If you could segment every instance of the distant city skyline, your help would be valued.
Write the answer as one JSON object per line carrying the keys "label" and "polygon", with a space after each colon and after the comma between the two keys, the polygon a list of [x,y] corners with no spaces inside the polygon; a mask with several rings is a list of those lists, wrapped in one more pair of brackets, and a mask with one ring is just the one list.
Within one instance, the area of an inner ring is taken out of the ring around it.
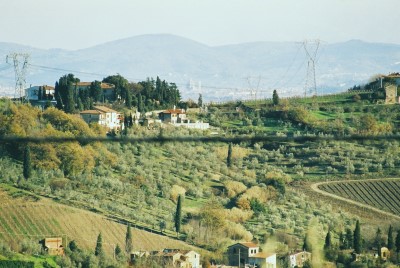
{"label": "distant city skyline", "polygon": [[400,44],[400,36],[394,32],[399,20],[396,11],[400,4],[397,0],[303,0],[299,1],[291,0],[270,1],[252,0],[148,0],[144,1],[130,0],[71,0],[67,1],[39,0],[32,1],[22,0],[0,0],[0,8],[3,12],[0,18],[0,42],[10,42],[40,48],[59,48],[72,50],[81,49],[116,40],[144,34],[172,34],[182,36],[210,46],[261,41],[284,41],[293,42],[308,39],[319,39],[331,43],[341,42],[353,39],[358,39],[369,42]]}

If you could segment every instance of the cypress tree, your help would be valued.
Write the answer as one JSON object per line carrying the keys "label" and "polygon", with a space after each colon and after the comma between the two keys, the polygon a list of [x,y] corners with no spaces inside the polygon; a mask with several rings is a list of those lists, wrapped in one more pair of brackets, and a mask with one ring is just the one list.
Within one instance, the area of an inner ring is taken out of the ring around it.
{"label": "cypress tree", "polygon": [[400,229],[397,233],[395,241],[396,252],[399,253],[400,253]]}
{"label": "cypress tree", "polygon": [[30,178],[31,176],[32,170],[31,157],[30,150],[30,146],[27,144],[25,148],[24,154],[23,169],[23,175],[26,180]]}
{"label": "cypress tree", "polygon": [[353,248],[354,244],[354,239],[352,230],[349,228],[346,229],[345,242],[345,249],[349,249]]}
{"label": "cypress tree", "polygon": [[181,224],[181,220],[182,214],[181,216],[182,204],[182,199],[180,194],[178,197],[176,210],[175,217],[175,229],[178,234],[180,232]]}
{"label": "cypress tree", "polygon": [[329,229],[325,238],[324,248],[325,250],[329,250],[330,249],[332,245],[331,238],[330,230]]}
{"label": "cypress tree", "polygon": [[203,103],[202,94],[199,94],[198,103],[199,108],[202,108],[203,107]]}
{"label": "cypress tree", "polygon": [[98,234],[95,250],[95,256],[99,256],[103,254],[102,241],[102,236],[100,232],[99,235]]}
{"label": "cypress tree", "polygon": [[131,227],[129,223],[127,227],[127,228],[125,244],[125,249],[126,253],[130,254],[133,248],[132,235],[131,231]]}
{"label": "cypress tree", "polygon": [[232,163],[232,143],[229,143],[228,149],[227,162],[227,166],[230,167],[231,167]]}
{"label": "cypress tree", "polygon": [[354,249],[357,254],[360,254],[361,252],[361,233],[359,220],[357,220],[356,225],[354,232],[354,238],[353,242],[354,246]]}
{"label": "cypress tree", "polygon": [[279,98],[278,94],[276,90],[274,90],[273,93],[273,103],[274,105],[278,105],[279,103]]}
{"label": "cypress tree", "polygon": [[312,251],[312,247],[309,240],[308,235],[309,234],[306,234],[303,241],[303,251],[311,252]]}
{"label": "cypress tree", "polygon": [[389,226],[388,235],[387,246],[389,250],[392,250],[394,247],[393,233],[393,229],[391,225]]}

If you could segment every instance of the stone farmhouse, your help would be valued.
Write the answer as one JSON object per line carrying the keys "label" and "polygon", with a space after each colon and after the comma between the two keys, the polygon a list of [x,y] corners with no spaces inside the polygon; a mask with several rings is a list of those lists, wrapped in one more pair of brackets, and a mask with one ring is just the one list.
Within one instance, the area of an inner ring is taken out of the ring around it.
{"label": "stone farmhouse", "polygon": [[242,243],[237,243],[228,247],[228,258],[230,266],[243,267],[259,267],[272,268],[276,268],[276,253],[261,252],[259,247],[257,244],[250,242],[240,242]]}
{"label": "stone farmhouse", "polygon": [[304,263],[309,260],[310,262],[312,254],[306,251],[298,251],[300,252],[295,252],[289,255],[289,262],[290,268],[299,267],[303,267]]}
{"label": "stone farmhouse", "polygon": [[60,237],[53,237],[51,238],[46,238],[41,241],[44,250],[47,251],[48,254],[52,256],[59,255],[64,255],[64,248],[62,244],[62,238]]}
{"label": "stone farmhouse", "polygon": [[81,112],[80,111],[80,115],[85,122],[89,124],[92,123],[97,123],[105,127],[110,131],[119,131],[123,129],[123,115],[114,110],[104,106],[94,106],[94,110],[85,110]]}

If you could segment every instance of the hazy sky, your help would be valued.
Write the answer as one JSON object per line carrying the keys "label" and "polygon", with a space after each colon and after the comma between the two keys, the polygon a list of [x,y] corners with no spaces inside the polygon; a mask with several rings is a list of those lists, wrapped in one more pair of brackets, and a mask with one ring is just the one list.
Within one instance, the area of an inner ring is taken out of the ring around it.
{"label": "hazy sky", "polygon": [[168,33],[183,36],[210,45],[216,45],[258,41],[302,41],[306,39],[320,39],[330,43],[358,39],[366,41],[400,44],[400,36],[397,31],[400,20],[399,10],[400,0],[198,0],[27,0],[0,0],[0,42],[13,42],[41,48],[57,48],[74,49],[83,48],[118,39],[144,34]]}

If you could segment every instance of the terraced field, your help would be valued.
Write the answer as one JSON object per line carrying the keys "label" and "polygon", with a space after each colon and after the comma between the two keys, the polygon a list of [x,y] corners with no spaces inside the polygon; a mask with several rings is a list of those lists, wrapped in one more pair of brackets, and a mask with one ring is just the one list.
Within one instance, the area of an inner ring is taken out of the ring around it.
{"label": "terraced field", "polygon": [[393,214],[400,215],[400,179],[384,179],[380,180],[349,181],[347,181],[322,183],[318,184],[318,189],[338,196],[358,202],[362,204],[368,205]]}
{"label": "terraced field", "polygon": [[[62,236],[65,243],[74,240],[83,248],[94,250],[98,234],[101,232],[103,239],[103,247],[105,251],[111,254],[117,243],[123,248],[125,239],[126,230],[126,226],[110,220],[94,213],[58,204],[50,200],[42,198],[38,200],[30,194],[20,190],[0,185],[0,239],[3,241],[13,243],[27,239],[38,241],[46,237],[58,236]],[[132,228],[134,250],[159,250],[163,248],[178,248],[187,249],[191,247],[180,241],[134,228]]]}

